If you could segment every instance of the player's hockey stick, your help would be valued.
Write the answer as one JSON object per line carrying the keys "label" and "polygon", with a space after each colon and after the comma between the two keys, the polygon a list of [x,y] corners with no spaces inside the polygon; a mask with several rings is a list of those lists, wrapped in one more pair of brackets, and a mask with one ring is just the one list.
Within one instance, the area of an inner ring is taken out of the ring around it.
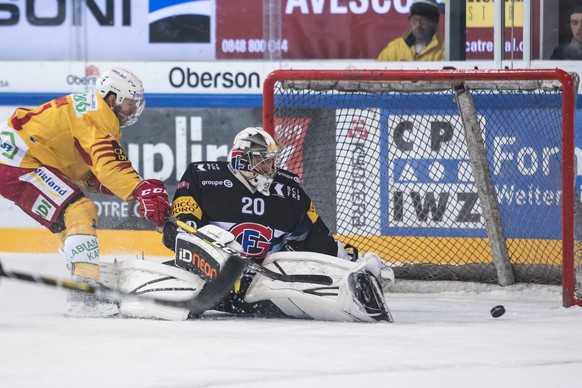
{"label": "player's hockey stick", "polygon": [[167,216],[168,221],[187,232],[196,236],[204,241],[229,254],[231,259],[242,261],[247,266],[259,273],[271,279],[286,282],[293,282],[330,285],[333,283],[333,279],[327,275],[309,274],[287,274],[280,268],[279,268],[281,272],[276,272],[269,269],[250,259],[245,258],[237,251],[217,241],[201,232],[195,228],[179,220],[172,216]]}
{"label": "player's hockey stick", "polygon": [[48,285],[54,287],[81,291],[96,294],[102,288],[92,286],[86,283],[49,277],[14,271],[5,271],[0,261],[0,277],[4,277],[34,283]]}
{"label": "player's hockey stick", "polygon": [[175,301],[163,300],[139,295],[135,293],[128,293],[113,289],[108,288],[101,285],[94,286],[87,283],[50,277],[15,271],[5,270],[0,261],[0,277],[24,281],[30,283],[45,285],[57,288],[80,291],[96,295],[98,297],[118,301],[130,299],[137,299],[141,302],[146,302],[163,305],[188,308],[192,311],[201,312],[205,311],[211,303],[207,300],[203,298],[199,300],[195,298],[182,301]]}
{"label": "player's hockey stick", "polygon": [[153,303],[170,304],[174,305],[174,303],[169,303],[150,298],[140,297],[134,294],[129,294],[99,285],[95,286],[87,283],[33,274],[21,272],[5,270],[0,261],[0,277],[24,281],[30,283],[40,284],[63,289],[81,291],[87,293],[96,295],[99,298],[107,299],[117,301],[127,298],[138,298],[141,300],[151,301]]}

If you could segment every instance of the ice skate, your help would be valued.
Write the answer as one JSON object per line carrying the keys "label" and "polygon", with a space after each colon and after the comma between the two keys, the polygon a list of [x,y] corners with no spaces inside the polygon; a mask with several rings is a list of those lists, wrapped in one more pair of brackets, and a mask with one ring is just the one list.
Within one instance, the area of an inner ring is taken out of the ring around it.
{"label": "ice skate", "polygon": [[[67,295],[67,306],[64,313],[65,317],[74,318],[109,318],[117,316],[120,311],[116,302],[107,299],[101,298],[94,294],[76,290],[70,290]],[[72,277],[76,281],[88,283],[92,286],[97,287],[97,283],[92,279],[76,276]]]}

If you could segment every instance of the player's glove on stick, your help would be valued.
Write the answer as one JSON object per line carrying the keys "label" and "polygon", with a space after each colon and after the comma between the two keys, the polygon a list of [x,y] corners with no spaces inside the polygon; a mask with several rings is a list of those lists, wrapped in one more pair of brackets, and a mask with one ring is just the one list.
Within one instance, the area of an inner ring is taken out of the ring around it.
{"label": "player's glove on stick", "polygon": [[133,196],[139,201],[139,209],[140,217],[152,222],[158,226],[161,227],[166,223],[166,216],[169,210],[168,195],[166,188],[161,180],[153,179],[147,179],[149,180],[144,180],[137,185],[133,192]]}

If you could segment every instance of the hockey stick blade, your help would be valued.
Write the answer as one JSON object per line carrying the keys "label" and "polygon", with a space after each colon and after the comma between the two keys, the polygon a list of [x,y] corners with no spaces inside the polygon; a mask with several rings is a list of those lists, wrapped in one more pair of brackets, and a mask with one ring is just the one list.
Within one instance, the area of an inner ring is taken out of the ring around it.
{"label": "hockey stick blade", "polygon": [[167,220],[183,230],[199,238],[217,248],[229,254],[231,259],[240,260],[247,266],[259,273],[271,279],[286,282],[310,283],[314,284],[329,285],[333,284],[333,279],[327,275],[307,274],[287,274],[279,268],[281,272],[276,272],[269,269],[250,259],[243,257],[240,253],[235,250],[216,241],[212,238],[199,231],[193,227],[183,222],[172,216],[168,216]]}

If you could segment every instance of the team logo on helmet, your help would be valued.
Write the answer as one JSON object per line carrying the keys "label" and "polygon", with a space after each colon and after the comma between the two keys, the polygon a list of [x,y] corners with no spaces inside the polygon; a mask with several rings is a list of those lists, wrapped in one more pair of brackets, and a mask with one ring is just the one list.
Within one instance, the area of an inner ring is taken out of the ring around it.
{"label": "team logo on helmet", "polygon": [[233,150],[231,154],[231,161],[232,167],[236,170],[240,170],[244,171],[248,170],[248,166],[249,164],[247,159],[245,156],[243,151],[239,150]]}
{"label": "team logo on helmet", "polygon": [[265,257],[268,253],[270,247],[270,243],[273,237],[273,230],[260,224],[252,223],[243,223],[237,225],[229,231],[235,236],[235,240],[242,246],[245,256],[252,257]]}

